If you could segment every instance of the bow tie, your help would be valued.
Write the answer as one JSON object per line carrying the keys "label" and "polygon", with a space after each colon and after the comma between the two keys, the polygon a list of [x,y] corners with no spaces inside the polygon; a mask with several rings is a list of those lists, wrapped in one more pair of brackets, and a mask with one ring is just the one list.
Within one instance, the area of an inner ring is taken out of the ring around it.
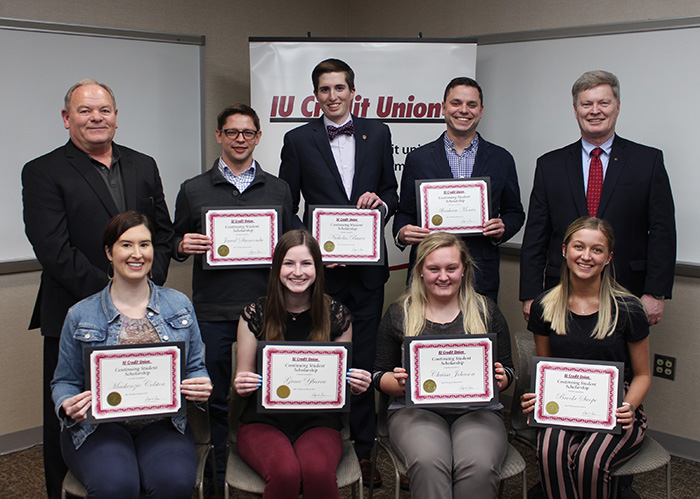
{"label": "bow tie", "polygon": [[339,127],[337,127],[330,125],[327,126],[327,129],[330,140],[333,140],[337,135],[342,134],[346,134],[352,136],[354,135],[354,126],[352,121],[350,121]]}

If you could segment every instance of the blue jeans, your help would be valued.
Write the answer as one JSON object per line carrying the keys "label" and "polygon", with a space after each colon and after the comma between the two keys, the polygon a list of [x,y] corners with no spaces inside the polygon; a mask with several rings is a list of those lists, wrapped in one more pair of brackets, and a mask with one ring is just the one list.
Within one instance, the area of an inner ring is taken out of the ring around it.
{"label": "blue jeans", "polygon": [[85,486],[88,492],[87,498],[114,499],[137,498],[142,488],[147,498],[160,499],[190,499],[195,485],[197,460],[191,428],[187,426],[185,434],[179,432],[168,418],[150,425],[134,435],[118,423],[101,423],[77,450],[74,446],[68,429],[61,431],[61,447],[64,459],[70,470]]}

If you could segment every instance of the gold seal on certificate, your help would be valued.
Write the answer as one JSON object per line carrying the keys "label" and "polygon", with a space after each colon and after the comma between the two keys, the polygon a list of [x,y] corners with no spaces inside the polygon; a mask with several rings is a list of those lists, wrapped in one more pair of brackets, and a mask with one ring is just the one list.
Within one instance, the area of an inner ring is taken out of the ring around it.
{"label": "gold seal on certificate", "polygon": [[559,406],[556,401],[551,401],[546,404],[546,411],[550,414],[557,414],[559,411]]}
{"label": "gold seal on certificate", "polygon": [[497,402],[497,385],[494,378],[494,335],[472,335],[455,337],[413,337],[405,339],[404,350],[406,356],[405,365],[409,376],[406,382],[406,406],[429,405],[433,406],[476,405],[485,405]]}
{"label": "gold seal on certificate", "polygon": [[184,410],[180,389],[180,381],[182,374],[181,356],[185,343],[160,343],[151,345],[122,345],[85,348],[89,366],[89,378],[88,389],[92,391],[92,403],[88,417],[91,422],[172,415]]}
{"label": "gold seal on certificate", "polygon": [[118,406],[121,402],[122,399],[121,395],[117,392],[111,392],[107,397],[107,403],[111,406]]}
{"label": "gold seal on certificate", "polygon": [[464,179],[416,180],[416,197],[419,207],[419,216],[418,225],[429,230],[436,230],[458,234],[482,234],[485,223],[489,220],[490,192],[490,177],[475,177]]}
{"label": "gold seal on certificate", "polygon": [[324,207],[310,206],[311,232],[322,248],[322,258],[324,263],[359,264],[381,264],[384,260],[383,218],[380,209],[357,209],[353,207]]}
{"label": "gold seal on certificate", "polygon": [[237,267],[241,266],[256,267],[270,266],[272,260],[272,255],[279,236],[279,223],[278,208],[274,207],[266,208],[255,208],[251,207],[246,209],[237,209],[203,208],[203,223],[206,235],[212,238],[212,246],[203,259],[203,266],[208,269]]}
{"label": "gold seal on certificate", "polygon": [[258,393],[258,411],[336,410],[341,411],[349,410],[346,376],[351,345],[347,343],[319,342],[258,342],[258,355],[262,378],[262,386]]}
{"label": "gold seal on certificate", "polygon": [[622,401],[622,391],[620,373],[625,371],[622,363],[533,357],[533,391],[535,395],[535,409],[528,423],[533,426],[564,427],[584,431],[596,431],[619,432],[620,428],[617,423],[616,412]]}

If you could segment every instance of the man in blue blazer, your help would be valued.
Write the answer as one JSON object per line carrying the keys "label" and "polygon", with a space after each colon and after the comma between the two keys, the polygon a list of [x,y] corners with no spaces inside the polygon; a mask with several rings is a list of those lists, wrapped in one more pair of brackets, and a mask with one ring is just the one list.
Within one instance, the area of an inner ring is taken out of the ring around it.
{"label": "man in blue blazer", "polygon": [[[665,298],[671,298],[676,256],[676,234],[673,198],[661,151],[622,138],[615,134],[615,127],[620,108],[620,88],[617,76],[605,71],[590,71],[582,75],[574,84],[572,90],[574,109],[581,133],[581,139],[561,149],[549,152],[538,159],[521,253],[520,274],[520,296],[526,321],[533,299],[559,282],[562,262],[562,243],[567,226],[580,216],[591,215],[607,220],[614,229],[616,242],[613,255],[613,269],[618,282],[640,298],[647,312],[650,324],[655,324],[662,319]],[[604,172],[596,213],[588,212],[587,199],[592,153],[597,148],[602,149],[599,156]]]}
{"label": "man in blue blazer", "polygon": [[[303,219],[308,225],[310,205],[351,205],[362,208],[383,210],[386,221],[395,213],[398,204],[397,185],[393,167],[391,135],[388,127],[382,123],[353,116],[350,112],[355,92],[353,71],[346,63],[337,59],[329,59],[317,64],[312,73],[314,92],[323,112],[322,117],[287,133],[284,138],[279,175],[290,186],[294,213],[298,210],[302,193],[307,207]],[[384,285],[390,275],[386,258],[383,266],[337,266],[325,269],[326,291],[338,301],[348,306],[353,316],[353,366],[372,371],[376,342],[376,332],[381,316],[384,298]],[[375,422],[373,390],[352,398],[351,431],[366,479],[365,484],[369,485],[370,456],[374,438]]]}
{"label": "man in blue blazer", "polygon": [[443,102],[443,111],[447,129],[438,139],[413,151],[407,156],[401,182],[401,194],[398,212],[394,220],[393,229],[397,246],[403,249],[408,245],[412,245],[409,263],[409,275],[415,261],[416,245],[431,231],[417,225],[416,180],[482,177],[490,177],[490,218],[486,223],[481,235],[462,237],[476,265],[475,287],[478,292],[496,301],[499,287],[500,244],[510,239],[522,227],[525,216],[521,201],[515,163],[510,153],[503,148],[484,140],[477,132],[477,126],[483,114],[483,92],[477,82],[471,78],[459,77],[452,80],[446,87]]}

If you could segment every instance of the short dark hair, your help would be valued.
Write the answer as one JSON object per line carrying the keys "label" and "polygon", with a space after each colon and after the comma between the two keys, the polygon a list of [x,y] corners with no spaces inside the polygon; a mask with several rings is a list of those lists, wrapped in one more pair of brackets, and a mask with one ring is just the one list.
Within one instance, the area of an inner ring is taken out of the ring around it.
{"label": "short dark hair", "polygon": [[476,88],[478,90],[480,102],[483,107],[483,103],[484,105],[483,93],[481,88],[477,82],[473,79],[468,77],[457,77],[450,81],[445,89],[443,98],[443,102],[446,102],[449,93],[451,89],[457,86],[467,86]]}
{"label": "short dark hair", "polygon": [[236,103],[225,108],[220,112],[217,118],[217,129],[221,131],[226,122],[228,117],[232,115],[239,114],[249,116],[253,121],[256,131],[260,130],[260,120],[255,110],[246,104]]}
{"label": "short dark hair", "polygon": [[143,214],[137,211],[129,210],[120,213],[114,216],[106,225],[103,234],[103,243],[110,253],[114,245],[123,233],[130,229],[144,224],[150,233],[153,242],[154,236],[154,230],[150,220]]}
{"label": "short dark hair", "polygon": [[332,59],[327,59],[319,63],[312,71],[312,80],[315,95],[318,91],[319,81],[321,75],[323,74],[335,72],[344,72],[346,82],[350,90],[355,89],[354,79],[355,77],[354,72],[350,66],[342,60],[331,58]]}

